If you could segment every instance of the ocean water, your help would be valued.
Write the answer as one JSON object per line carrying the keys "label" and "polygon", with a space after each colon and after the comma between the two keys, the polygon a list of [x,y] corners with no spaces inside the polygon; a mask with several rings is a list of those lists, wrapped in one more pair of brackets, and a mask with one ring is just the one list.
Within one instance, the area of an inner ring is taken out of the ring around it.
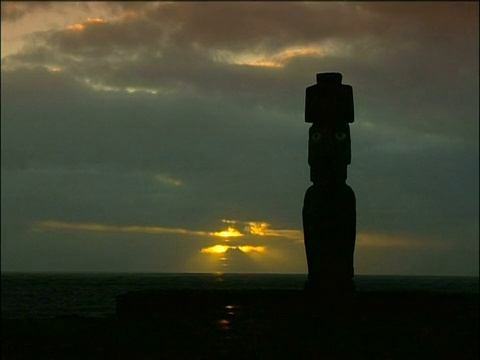
{"label": "ocean water", "polygon": [[[226,289],[230,288],[241,289],[302,289],[306,278],[304,274],[149,274],[130,273],[128,274],[86,273],[1,273],[1,317],[9,319],[46,318],[68,316],[95,317],[110,317],[115,315],[115,299],[117,295],[135,290],[158,289]],[[414,276],[367,276],[357,275],[354,280],[357,291],[420,291],[459,293],[479,293],[479,277],[436,277]]]}

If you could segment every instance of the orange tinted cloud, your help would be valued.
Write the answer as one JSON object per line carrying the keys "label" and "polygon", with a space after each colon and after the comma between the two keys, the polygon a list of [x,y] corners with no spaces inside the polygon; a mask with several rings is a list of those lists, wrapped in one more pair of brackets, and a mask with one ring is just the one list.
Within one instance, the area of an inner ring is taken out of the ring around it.
{"label": "orange tinted cloud", "polygon": [[52,6],[52,2],[39,2],[41,1],[34,2],[30,2],[2,1],[1,4],[1,17],[2,21],[14,21],[18,20],[22,18],[29,13],[33,12],[37,10],[46,10]]}
{"label": "orange tinted cloud", "polygon": [[248,233],[254,235],[263,236],[282,237],[294,240],[303,240],[303,232],[300,230],[278,229],[270,229],[270,224],[263,222],[246,222],[247,225],[245,229]]}
{"label": "orange tinted cloud", "polygon": [[104,19],[98,18],[94,18],[88,17],[86,20],[81,23],[73,24],[75,25],[70,25],[66,27],[68,30],[77,31],[83,31],[87,25],[92,24],[99,24],[106,23],[108,22]]}
{"label": "orange tinted cloud", "polygon": [[242,52],[236,53],[223,50],[218,50],[214,52],[214,59],[217,61],[240,65],[245,65],[257,67],[278,68],[284,68],[288,61],[292,60],[299,57],[312,56],[321,57],[329,54],[336,53],[339,51],[333,44],[326,44],[328,45],[304,47],[301,46],[289,48],[283,50],[272,54],[257,54],[246,52]]}

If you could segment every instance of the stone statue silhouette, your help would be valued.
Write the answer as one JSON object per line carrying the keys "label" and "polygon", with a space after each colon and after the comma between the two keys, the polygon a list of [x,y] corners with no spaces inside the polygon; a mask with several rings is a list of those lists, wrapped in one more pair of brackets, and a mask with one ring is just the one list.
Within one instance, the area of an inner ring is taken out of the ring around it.
{"label": "stone statue silhouette", "polygon": [[308,278],[305,290],[338,289],[353,287],[354,265],[354,253],[356,233],[356,203],[354,191],[346,184],[347,168],[351,161],[351,141],[349,124],[354,122],[354,110],[352,86],[342,84],[342,75],[338,73],[321,73],[316,76],[317,84],[306,88],[305,121],[312,124],[309,130],[308,153],[308,163],[310,167],[310,180],[314,183],[306,191],[302,214],[305,246],[308,269]]}

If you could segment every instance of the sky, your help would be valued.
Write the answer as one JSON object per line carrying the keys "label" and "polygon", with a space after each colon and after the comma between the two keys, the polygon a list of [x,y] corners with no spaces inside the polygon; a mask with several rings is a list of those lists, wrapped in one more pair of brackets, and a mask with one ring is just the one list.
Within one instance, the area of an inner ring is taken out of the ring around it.
{"label": "sky", "polygon": [[347,180],[357,197],[357,236],[354,273],[368,275],[398,275],[479,276],[479,2],[15,2],[1,2],[1,271],[111,272],[197,272],[307,273],[301,217],[304,193],[310,185],[307,150],[309,124],[304,122],[305,88],[314,84],[317,72],[342,72],[344,83],[353,86],[356,121],[351,125],[352,157]]}

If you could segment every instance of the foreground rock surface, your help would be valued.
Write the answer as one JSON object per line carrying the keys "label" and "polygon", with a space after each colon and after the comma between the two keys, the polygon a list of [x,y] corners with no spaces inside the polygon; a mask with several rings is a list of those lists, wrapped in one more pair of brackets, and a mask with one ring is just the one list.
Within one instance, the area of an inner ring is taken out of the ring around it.
{"label": "foreground rock surface", "polygon": [[444,358],[478,359],[478,294],[447,294],[412,292],[375,292],[353,293],[348,296],[328,296],[320,293],[308,294],[299,290],[172,290],[132,292],[117,297],[117,318],[71,318],[14,320],[2,319],[2,358],[7,359],[190,359],[250,359],[391,358],[423,358],[440,355]]}

